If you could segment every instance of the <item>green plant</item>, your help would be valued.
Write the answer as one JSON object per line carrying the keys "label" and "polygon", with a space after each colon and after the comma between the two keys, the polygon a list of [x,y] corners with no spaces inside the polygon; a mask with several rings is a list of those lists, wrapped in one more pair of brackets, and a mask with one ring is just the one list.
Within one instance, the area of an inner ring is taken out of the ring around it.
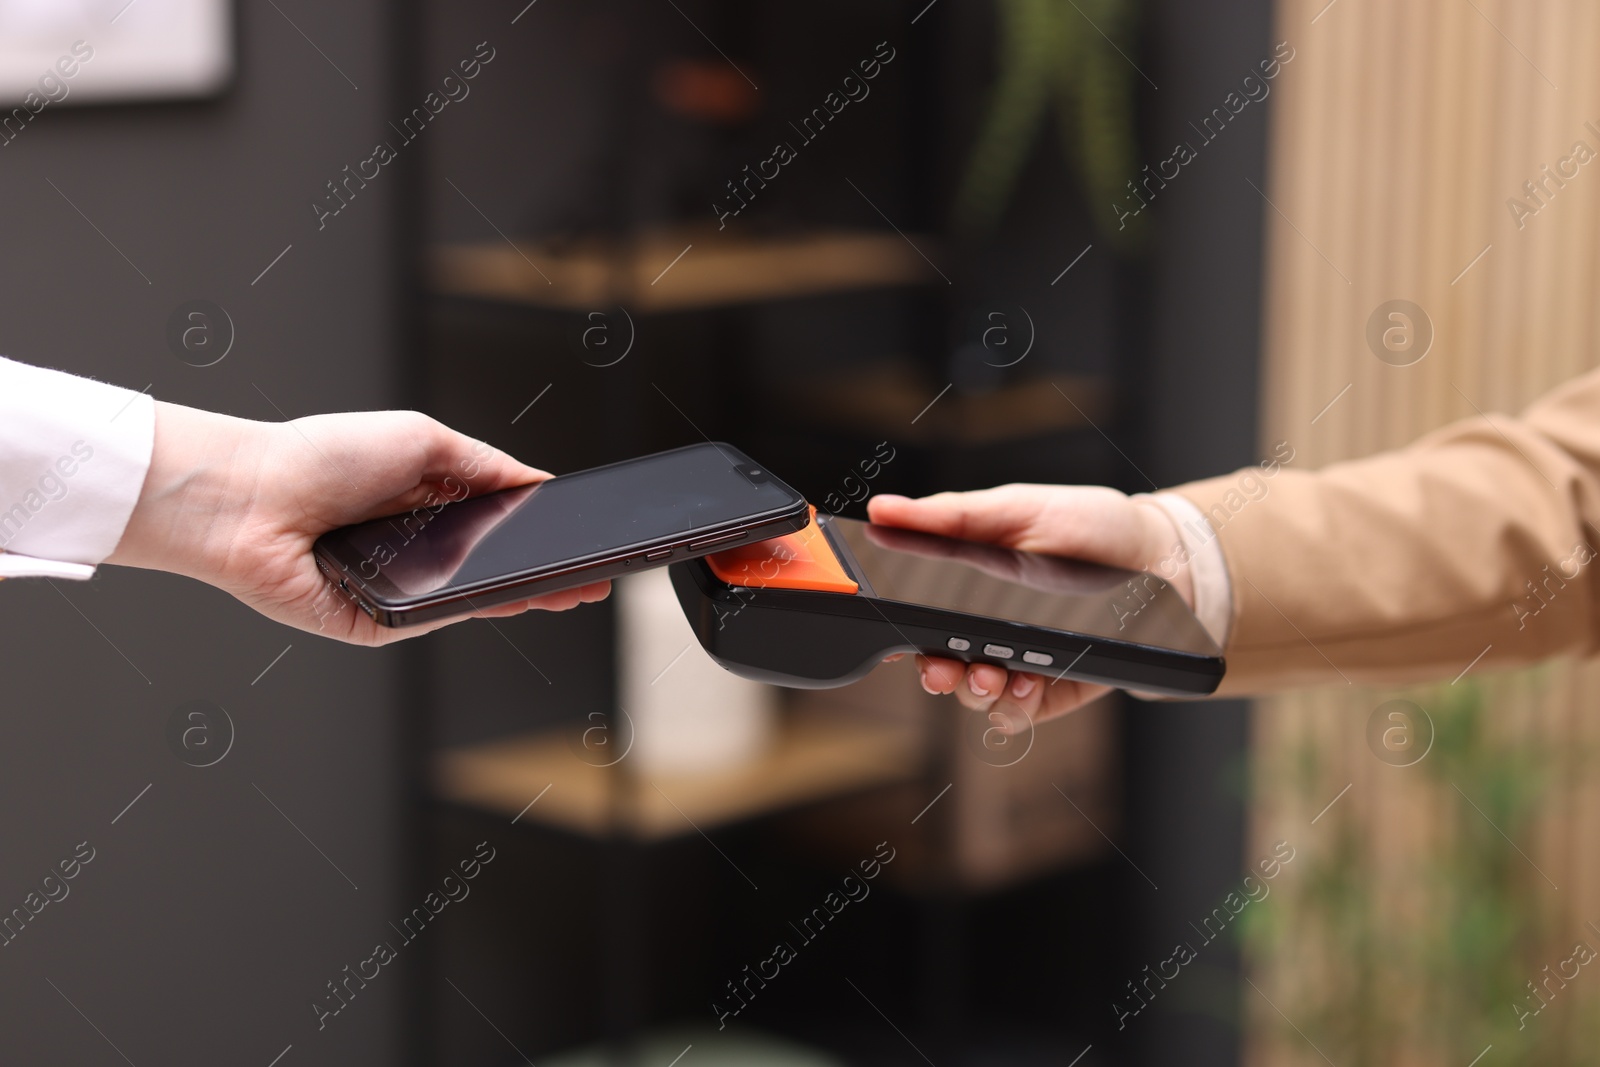
{"label": "green plant", "polygon": [[1090,203],[1101,209],[1090,212],[1107,237],[1125,245],[1138,227],[1112,228],[1106,205],[1121,195],[1122,184],[1134,173],[1134,68],[1112,42],[1128,38],[1136,14],[1135,0],[998,0],[998,74],[985,118],[956,197],[954,214],[957,227],[972,234],[991,231],[1001,217],[1053,104],[1063,147],[1074,161]]}
{"label": "green plant", "polygon": [[[1492,1044],[1498,1061],[1554,1067],[1592,1063],[1600,1025],[1600,963],[1584,967],[1537,1018],[1520,1019],[1516,1005],[1532,1002],[1526,983],[1543,979],[1542,967],[1565,958],[1579,939],[1600,950],[1600,939],[1584,928],[1568,929],[1559,894],[1523,850],[1532,848],[1536,818],[1554,794],[1579,780],[1592,755],[1534,734],[1513,734],[1489,712],[1485,688],[1467,682],[1419,696],[1433,723],[1433,746],[1415,766],[1384,768],[1383,773],[1414,775],[1405,809],[1368,813],[1347,801],[1317,825],[1299,881],[1245,929],[1246,946],[1256,959],[1296,959],[1303,968],[1286,982],[1298,991],[1281,1007],[1312,1042],[1338,1064],[1468,1064]],[[1312,741],[1289,754],[1285,784],[1310,802],[1349,780]],[[1429,833],[1416,849],[1396,856],[1389,828],[1417,817]],[[1538,701],[1540,686],[1525,686],[1523,699]]]}

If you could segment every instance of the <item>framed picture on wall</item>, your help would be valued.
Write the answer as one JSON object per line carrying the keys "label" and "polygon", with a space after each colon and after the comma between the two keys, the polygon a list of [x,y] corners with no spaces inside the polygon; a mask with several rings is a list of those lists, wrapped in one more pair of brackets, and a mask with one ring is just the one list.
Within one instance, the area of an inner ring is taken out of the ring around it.
{"label": "framed picture on wall", "polygon": [[35,115],[46,106],[208,97],[226,88],[234,74],[233,0],[0,0],[0,107],[8,113],[20,107]]}

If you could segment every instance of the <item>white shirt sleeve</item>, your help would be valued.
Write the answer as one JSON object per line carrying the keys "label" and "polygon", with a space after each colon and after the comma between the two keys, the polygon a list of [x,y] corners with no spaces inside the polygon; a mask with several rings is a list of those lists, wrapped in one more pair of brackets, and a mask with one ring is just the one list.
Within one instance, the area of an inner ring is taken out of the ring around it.
{"label": "white shirt sleeve", "polygon": [[1141,495],[1166,511],[1178,531],[1188,558],[1195,599],[1194,614],[1218,646],[1225,649],[1231,628],[1233,604],[1231,578],[1216,534],[1203,512],[1184,496],[1173,491]]}
{"label": "white shirt sleeve", "polygon": [[85,579],[116,548],[141,492],[151,458],[154,434],[154,401],[150,396],[96,381],[0,358],[0,577],[41,576]]}

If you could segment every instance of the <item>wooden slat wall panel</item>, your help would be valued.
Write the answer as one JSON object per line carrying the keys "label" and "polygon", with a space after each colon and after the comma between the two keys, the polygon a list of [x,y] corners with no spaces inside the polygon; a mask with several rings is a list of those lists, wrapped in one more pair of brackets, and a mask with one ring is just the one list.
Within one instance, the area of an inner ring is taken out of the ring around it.
{"label": "wooden slat wall panel", "polygon": [[[1334,0],[1279,0],[1277,38],[1295,46],[1296,58],[1276,83],[1268,180],[1263,412],[1264,443],[1287,440],[1296,448],[1295,466],[1308,468],[1397,446],[1474,411],[1514,412],[1554,385],[1600,362],[1600,160],[1591,163],[1519,231],[1506,204],[1581,139],[1600,151],[1585,123],[1600,117],[1600,4],[1578,0]],[[1428,913],[1411,879],[1417,857],[1448,831],[1457,814],[1422,775],[1381,764],[1365,746],[1366,719],[1379,703],[1397,694],[1340,688],[1264,700],[1254,718],[1257,788],[1249,856],[1264,855],[1282,838],[1313,856],[1346,819],[1362,834],[1376,866],[1370,890],[1397,919]],[[1582,786],[1550,794],[1522,848],[1560,889],[1537,883],[1556,916],[1551,941],[1531,954],[1550,963],[1568,954],[1586,919],[1600,919],[1600,782],[1589,772]],[[1600,745],[1600,667],[1560,663],[1538,674],[1482,680],[1499,738],[1538,738],[1559,752],[1552,769],[1592,767]],[[1273,1006],[1314,1003],[1323,984],[1346,963],[1333,945],[1295,939],[1292,916],[1279,952],[1253,954],[1249,973],[1265,995],[1244,989],[1248,1062],[1253,1067],[1322,1064],[1323,1057],[1285,1025]],[[1397,368],[1375,359],[1364,338],[1367,317],[1380,302],[1411,299],[1429,312],[1435,332],[1431,353],[1413,367]],[[1375,1063],[1442,1064],[1419,1025],[1397,1032]],[[1305,743],[1321,755],[1320,792],[1308,796],[1287,781],[1288,766]],[[1539,1021],[1579,1042],[1576,1000]],[[1421,1013],[1429,992],[1400,983],[1388,993]],[[1352,788],[1315,826],[1310,822],[1347,782]],[[1347,384],[1351,389],[1313,424],[1312,420]]]}

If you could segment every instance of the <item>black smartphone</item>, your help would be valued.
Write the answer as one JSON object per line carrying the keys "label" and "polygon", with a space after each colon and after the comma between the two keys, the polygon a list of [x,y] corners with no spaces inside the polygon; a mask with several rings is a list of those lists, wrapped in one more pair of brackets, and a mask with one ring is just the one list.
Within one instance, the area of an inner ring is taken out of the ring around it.
{"label": "black smartphone", "polygon": [[319,568],[377,622],[386,626],[405,626],[545,594],[700,555],[742,542],[757,541],[801,529],[810,518],[807,503],[796,491],[730,444],[707,442],[555,477],[543,482],[428,507],[339,529],[318,538],[313,551]]}
{"label": "black smartphone", "polygon": [[703,648],[724,667],[742,676],[792,687],[826,688],[860,679],[889,653],[908,651],[1163,694],[1198,695],[1215,691],[1225,671],[1223,655],[1174,589],[1154,575],[820,514],[805,531],[675,566],[672,575],[677,595]]}

